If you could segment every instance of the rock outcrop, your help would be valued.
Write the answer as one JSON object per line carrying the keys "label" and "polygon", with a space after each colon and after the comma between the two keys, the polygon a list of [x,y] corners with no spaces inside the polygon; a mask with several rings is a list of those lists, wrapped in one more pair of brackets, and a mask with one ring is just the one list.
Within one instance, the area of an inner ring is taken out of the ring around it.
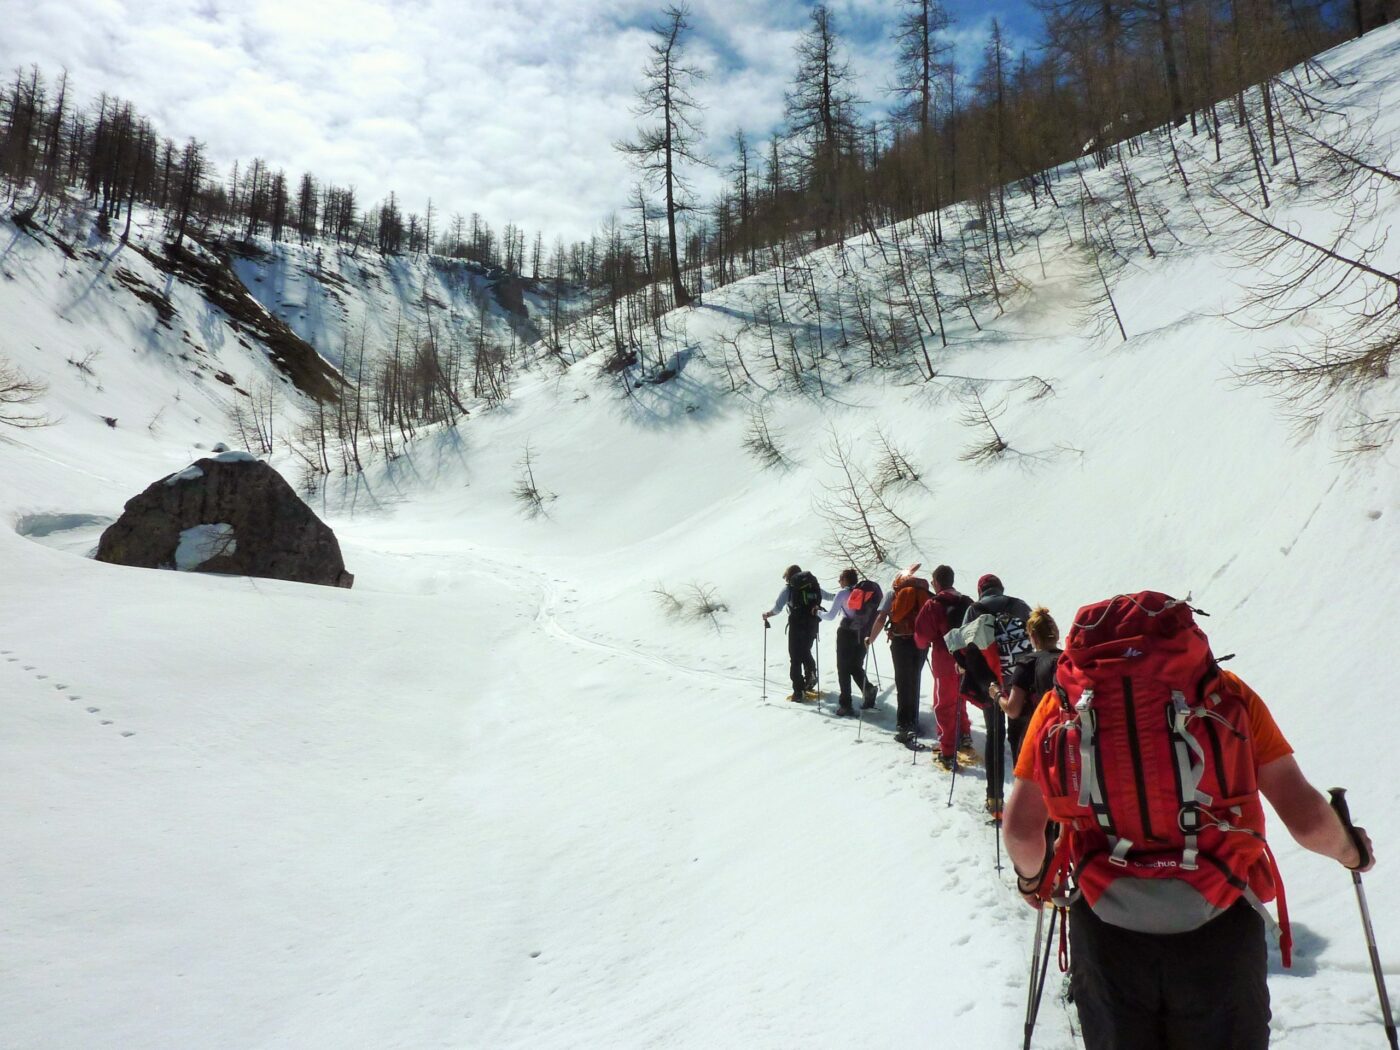
{"label": "rock outcrop", "polygon": [[244,452],[222,451],[157,482],[126,503],[123,515],[102,534],[96,557],[100,561],[129,566],[260,577],[331,586],[351,587],[354,577],[346,571],[336,536],[273,468]]}

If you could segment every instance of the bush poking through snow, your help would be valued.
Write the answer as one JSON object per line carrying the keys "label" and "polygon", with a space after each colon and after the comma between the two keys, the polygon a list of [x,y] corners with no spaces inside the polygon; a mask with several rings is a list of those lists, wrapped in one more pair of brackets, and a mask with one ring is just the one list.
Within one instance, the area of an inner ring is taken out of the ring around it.
{"label": "bush poking through snow", "polygon": [[755,410],[750,419],[742,446],[765,467],[785,467],[790,465],[790,459],[779,443],[782,434],[771,427],[762,408]]}
{"label": "bush poking through snow", "polygon": [[729,611],[728,605],[718,597],[714,585],[693,583],[686,587],[683,595],[679,596],[659,584],[652,592],[663,612],[670,619],[696,622],[707,620],[718,630],[719,626],[718,615]]}
{"label": "bush poking through snow", "polygon": [[541,489],[537,482],[534,471],[534,458],[532,449],[528,441],[518,465],[520,472],[513,494],[522,507],[526,516],[532,519],[546,514],[545,504],[555,499],[556,495]]}
{"label": "bush poking through snow", "polygon": [[1006,403],[1003,401],[988,409],[979,392],[974,389],[970,393],[971,400],[960,419],[963,424],[979,432],[980,440],[965,448],[958,458],[963,462],[984,463],[997,460],[1010,450],[1009,444],[998,431],[994,421],[1006,411]]}
{"label": "bush poking through snow", "polygon": [[880,451],[880,459],[877,466],[874,481],[875,492],[882,494],[891,489],[898,490],[914,485],[921,485],[921,473],[905,451],[891,440],[881,428],[877,428],[877,440]]}
{"label": "bush poking through snow", "polygon": [[827,485],[814,502],[814,510],[829,526],[830,532],[821,550],[831,558],[865,573],[890,560],[896,546],[895,538],[901,531],[913,539],[909,524],[854,460],[851,450],[834,430],[824,459],[836,471],[836,480]]}
{"label": "bush poking through snow", "polygon": [[0,424],[22,429],[30,429],[50,425],[54,421],[42,414],[35,414],[25,407],[32,405],[48,390],[42,381],[31,379],[4,359],[0,357]]}

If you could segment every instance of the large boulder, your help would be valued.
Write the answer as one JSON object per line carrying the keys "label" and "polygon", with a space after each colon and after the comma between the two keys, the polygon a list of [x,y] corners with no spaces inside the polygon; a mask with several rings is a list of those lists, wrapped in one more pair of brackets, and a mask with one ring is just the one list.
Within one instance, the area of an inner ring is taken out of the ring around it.
{"label": "large boulder", "polygon": [[123,515],[102,534],[96,556],[100,561],[129,566],[272,578],[304,583],[350,587],[354,577],[346,571],[336,537],[274,469],[246,452],[222,451],[157,482],[126,503]]}

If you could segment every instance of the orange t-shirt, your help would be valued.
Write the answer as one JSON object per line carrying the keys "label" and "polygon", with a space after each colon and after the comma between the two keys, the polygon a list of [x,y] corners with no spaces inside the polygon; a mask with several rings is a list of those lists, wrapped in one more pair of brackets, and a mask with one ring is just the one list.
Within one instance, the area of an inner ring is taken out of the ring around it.
{"label": "orange t-shirt", "polygon": [[[1233,693],[1244,703],[1250,723],[1250,736],[1255,758],[1256,769],[1294,752],[1264,702],[1255,691],[1232,672],[1221,670],[1222,688]],[[1034,739],[1042,726],[1056,711],[1059,701],[1053,689],[1044,695],[1032,716],[1023,739],[1028,742]],[[1023,746],[1014,771],[1016,777],[1029,780],[1034,778],[1034,748]]]}

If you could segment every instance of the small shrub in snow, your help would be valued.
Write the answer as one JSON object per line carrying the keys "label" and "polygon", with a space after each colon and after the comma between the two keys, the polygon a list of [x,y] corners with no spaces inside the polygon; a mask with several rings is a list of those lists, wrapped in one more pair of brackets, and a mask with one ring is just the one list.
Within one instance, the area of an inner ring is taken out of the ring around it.
{"label": "small shrub in snow", "polygon": [[897,490],[921,483],[921,473],[906,452],[889,438],[882,429],[877,428],[877,441],[880,451],[880,458],[876,468],[874,480],[874,487],[877,492],[882,494],[889,490]]}
{"label": "small shrub in snow", "polygon": [[765,467],[787,467],[790,463],[790,459],[779,443],[781,434],[769,425],[765,414],[761,408],[756,410],[750,419],[742,446]]}
{"label": "small shrub in snow", "polygon": [[958,458],[963,462],[984,463],[998,459],[1010,450],[1010,446],[1000,433],[994,422],[1006,411],[1006,404],[1003,400],[989,409],[978,391],[974,389],[969,393],[970,400],[960,420],[964,425],[978,432],[979,439],[965,448]]}
{"label": "small shrub in snow", "polygon": [[513,492],[515,499],[522,507],[527,517],[534,518],[545,514],[546,504],[556,498],[555,494],[542,490],[535,477],[533,451],[527,442],[519,464],[520,474]]}
{"label": "small shrub in snow", "polygon": [[833,559],[865,573],[890,560],[901,532],[912,538],[912,531],[906,519],[895,509],[888,494],[882,492],[855,460],[850,449],[833,428],[825,460],[835,471],[835,478],[814,501],[814,509],[830,528],[822,551]]}
{"label": "small shrub in snow", "polygon": [[659,584],[652,592],[664,615],[671,619],[696,622],[708,619],[717,630],[719,625],[718,615],[729,611],[728,605],[719,598],[713,585],[697,583],[687,585],[681,597]]}
{"label": "small shrub in snow", "polygon": [[30,429],[49,425],[54,421],[42,414],[36,414],[26,408],[36,402],[46,391],[47,387],[43,382],[30,378],[0,357],[0,424],[23,429]]}

